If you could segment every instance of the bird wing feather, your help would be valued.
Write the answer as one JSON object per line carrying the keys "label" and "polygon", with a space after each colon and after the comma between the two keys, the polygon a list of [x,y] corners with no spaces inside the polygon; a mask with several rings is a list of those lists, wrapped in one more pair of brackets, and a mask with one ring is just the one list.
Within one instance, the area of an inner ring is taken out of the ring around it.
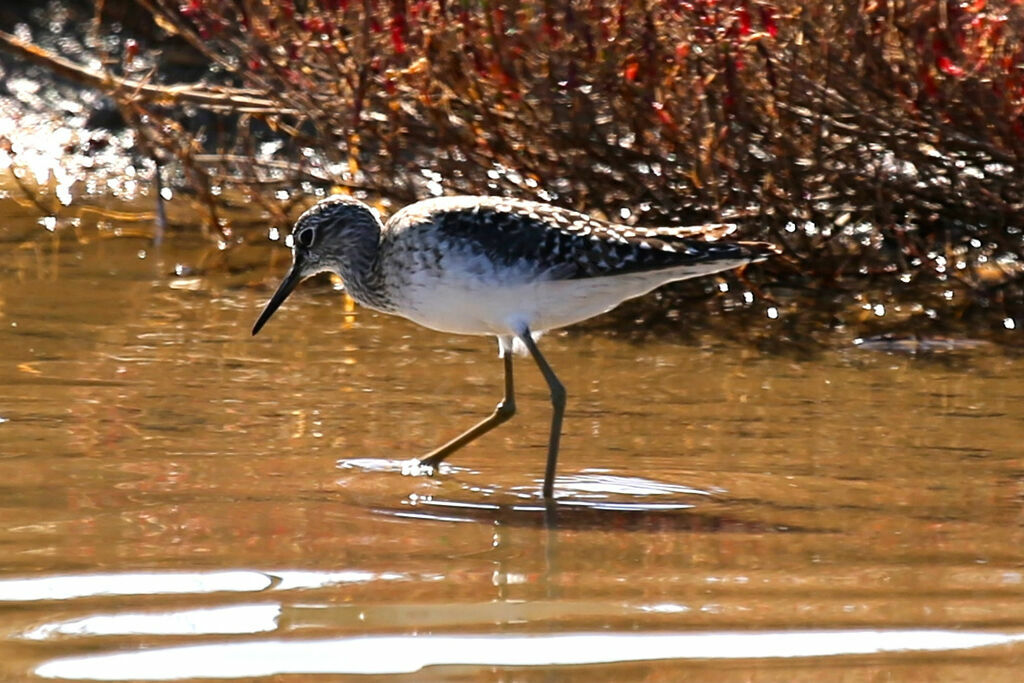
{"label": "bird wing feather", "polygon": [[582,213],[541,203],[503,198],[451,197],[424,201],[410,207],[392,217],[388,227],[401,230],[414,223],[431,225],[445,239],[480,252],[493,262],[512,267],[533,267],[538,274],[552,280],[588,278],[714,263],[719,271],[723,261],[734,261],[738,265],[765,257],[773,249],[765,243],[718,241],[737,229],[731,224],[647,228],[621,225],[597,219]]}

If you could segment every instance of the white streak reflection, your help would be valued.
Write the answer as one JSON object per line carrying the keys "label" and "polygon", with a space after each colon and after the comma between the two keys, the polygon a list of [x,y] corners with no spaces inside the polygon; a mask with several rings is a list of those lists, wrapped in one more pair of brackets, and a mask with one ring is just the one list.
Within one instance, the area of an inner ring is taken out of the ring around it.
{"label": "white streak reflection", "polygon": [[297,570],[285,570],[271,573],[280,581],[274,589],[279,590],[312,589],[344,584],[367,583],[378,581],[390,581],[403,580],[409,578],[405,574],[393,572],[374,572],[362,570],[350,570],[330,572],[305,571]]}
{"label": "white streak reflection", "polygon": [[25,602],[47,600],[62,600],[100,596],[151,595],[171,594],[206,594],[220,592],[260,592],[270,590],[287,590],[315,588],[354,583],[366,583],[374,581],[394,581],[408,579],[407,575],[394,572],[374,572],[353,569],[329,572],[290,570],[265,572],[253,570],[196,572],[135,572],[0,579],[0,602]]}
{"label": "white streak reflection", "polygon": [[292,674],[391,674],[414,673],[431,666],[564,666],[657,660],[789,658],[973,649],[1024,642],[1024,634],[931,630],[837,630],[833,631],[723,632],[671,634],[599,633],[556,635],[401,636],[377,636],[311,640],[236,642],[56,659],[39,666],[35,673],[44,678],[106,680],[174,680],[190,678],[242,678]]}
{"label": "white streak reflection", "polygon": [[211,572],[153,572],[70,575],[0,580],[0,601],[21,602],[26,601],[57,600],[105,595],[200,594],[225,591],[236,592],[247,592],[264,590],[271,586],[273,580],[266,574],[250,571],[215,571]]}
{"label": "white streak reflection", "polygon": [[21,637],[31,640],[43,640],[58,636],[161,635],[187,635],[246,634],[272,632],[276,629],[281,612],[281,606],[275,603],[199,609],[156,613],[131,613],[108,615],[97,615],[74,620],[45,624],[27,632]]}

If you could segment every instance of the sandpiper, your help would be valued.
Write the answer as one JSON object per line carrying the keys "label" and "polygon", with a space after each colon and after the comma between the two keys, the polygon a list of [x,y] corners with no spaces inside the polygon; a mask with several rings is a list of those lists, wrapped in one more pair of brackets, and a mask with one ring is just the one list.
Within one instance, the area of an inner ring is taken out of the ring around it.
{"label": "sandpiper", "polygon": [[256,334],[303,278],[326,271],[338,274],[351,297],[362,306],[409,319],[428,328],[451,333],[496,336],[504,366],[504,397],[490,416],[420,459],[420,464],[434,470],[448,455],[512,417],[515,412],[512,351],[530,353],[547,383],[553,408],[542,496],[552,498],[566,391],[535,343],[543,332],[582,321],[670,282],[727,270],[766,258],[777,249],[765,242],[720,241],[733,227],[725,224],[690,227],[642,228],[609,223],[578,212],[536,202],[484,196],[443,197],[420,201],[404,208],[383,224],[375,211],[361,201],[344,195],[331,195],[300,215],[289,238],[294,263],[255,323],[252,333]]}

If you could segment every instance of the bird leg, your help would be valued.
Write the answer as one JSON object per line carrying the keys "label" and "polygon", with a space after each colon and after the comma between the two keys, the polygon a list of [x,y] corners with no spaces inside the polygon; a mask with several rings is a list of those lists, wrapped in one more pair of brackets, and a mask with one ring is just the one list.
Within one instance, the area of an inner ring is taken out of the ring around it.
{"label": "bird leg", "polygon": [[553,496],[553,483],[555,475],[562,420],[566,402],[566,390],[540,352],[528,329],[517,335],[531,354],[548,384],[553,408],[547,463],[543,487],[543,497],[550,500]]}
{"label": "bird leg", "polygon": [[503,356],[504,365],[505,391],[504,397],[497,405],[493,413],[468,430],[418,460],[420,465],[436,468],[446,457],[463,446],[508,420],[515,414],[516,409],[515,405],[512,360],[512,355],[510,351],[506,351]]}

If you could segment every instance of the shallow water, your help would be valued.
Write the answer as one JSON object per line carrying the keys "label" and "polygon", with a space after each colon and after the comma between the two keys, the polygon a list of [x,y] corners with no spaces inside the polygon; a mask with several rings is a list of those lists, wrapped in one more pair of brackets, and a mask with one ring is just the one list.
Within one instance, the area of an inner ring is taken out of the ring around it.
{"label": "shallow water", "polygon": [[988,345],[955,345],[952,353],[895,353],[844,344],[809,355],[772,355],[707,334],[630,341],[619,334],[577,330],[546,335],[541,346],[570,392],[554,510],[539,501],[549,410],[544,383],[529,361],[517,362],[518,416],[451,459],[440,477],[403,475],[403,462],[432,448],[488,413],[501,394],[501,368],[493,341],[428,332],[399,319],[346,309],[342,296],[321,281],[300,288],[257,338],[248,330],[286,265],[286,255],[256,254],[257,270],[174,275],[175,265],[209,262],[206,246],[175,237],[158,250],[143,240],[41,236],[6,225],[0,249],[0,679],[242,679],[291,673],[370,673],[463,680],[608,679],[830,680],[871,678],[1017,680],[1024,654],[1024,362]]}

